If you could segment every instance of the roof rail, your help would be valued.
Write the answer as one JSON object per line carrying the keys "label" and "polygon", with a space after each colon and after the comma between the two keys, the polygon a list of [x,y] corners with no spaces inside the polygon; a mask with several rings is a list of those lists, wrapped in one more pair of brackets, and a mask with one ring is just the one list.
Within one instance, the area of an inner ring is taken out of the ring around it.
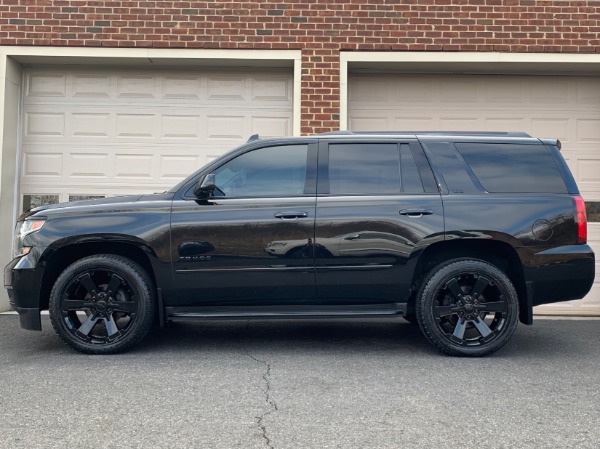
{"label": "roof rail", "polygon": [[511,132],[489,131],[354,131],[345,130],[341,131],[324,132],[316,135],[392,135],[403,134],[416,135],[430,135],[459,136],[463,136],[467,135],[472,136],[483,136],[522,137],[531,137],[528,133],[522,132]]}
{"label": "roof rail", "polygon": [[332,131],[315,134],[318,135],[349,135],[358,134],[358,132],[355,132],[347,130],[342,130],[338,131]]}

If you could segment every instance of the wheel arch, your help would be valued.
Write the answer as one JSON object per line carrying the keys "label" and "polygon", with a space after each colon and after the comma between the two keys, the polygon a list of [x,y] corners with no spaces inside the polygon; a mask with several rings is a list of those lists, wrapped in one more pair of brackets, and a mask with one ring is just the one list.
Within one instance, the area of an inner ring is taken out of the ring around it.
{"label": "wheel arch", "polygon": [[59,275],[70,265],[74,262],[85,257],[100,254],[113,254],[125,257],[137,263],[147,272],[156,288],[157,284],[157,277],[151,259],[155,252],[147,246],[130,242],[116,241],[94,241],[96,242],[75,243],[61,247],[54,251],[46,261],[46,265],[41,282],[40,297],[40,310],[48,309],[50,293],[55,282]]}
{"label": "wheel arch", "polygon": [[531,313],[528,309],[527,291],[522,263],[515,249],[508,243],[496,240],[482,239],[457,239],[457,240],[437,242],[427,247],[420,255],[413,275],[412,290],[408,305],[408,310],[414,310],[416,294],[422,281],[428,272],[436,266],[444,262],[452,259],[468,257],[483,260],[496,266],[508,276],[515,288],[519,301],[519,320],[525,324],[532,324],[527,320]]}

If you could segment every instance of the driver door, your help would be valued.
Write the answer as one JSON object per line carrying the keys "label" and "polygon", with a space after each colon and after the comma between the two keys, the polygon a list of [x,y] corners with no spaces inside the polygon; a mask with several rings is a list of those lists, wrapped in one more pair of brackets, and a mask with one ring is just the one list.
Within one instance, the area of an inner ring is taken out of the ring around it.
{"label": "driver door", "polygon": [[200,200],[189,191],[180,199],[173,202],[171,231],[172,241],[172,255],[176,297],[170,300],[178,305],[214,305],[291,304],[314,301],[316,294],[313,250],[316,197],[316,167],[317,145],[310,144],[280,145],[255,149],[232,158],[214,170],[216,188],[208,199]]}

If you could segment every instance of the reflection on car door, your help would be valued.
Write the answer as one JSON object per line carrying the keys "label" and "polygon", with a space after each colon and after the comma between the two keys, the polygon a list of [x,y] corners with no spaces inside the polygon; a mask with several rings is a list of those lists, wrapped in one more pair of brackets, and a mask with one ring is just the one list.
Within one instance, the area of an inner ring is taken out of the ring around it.
{"label": "reflection on car door", "polygon": [[317,215],[315,230],[315,263],[318,295],[325,303],[356,302],[400,302],[406,300],[411,284],[411,265],[422,247],[443,238],[443,212],[441,198],[431,171],[417,141],[406,140],[402,142],[384,141],[373,143],[339,143],[323,141],[320,145],[318,182]]}

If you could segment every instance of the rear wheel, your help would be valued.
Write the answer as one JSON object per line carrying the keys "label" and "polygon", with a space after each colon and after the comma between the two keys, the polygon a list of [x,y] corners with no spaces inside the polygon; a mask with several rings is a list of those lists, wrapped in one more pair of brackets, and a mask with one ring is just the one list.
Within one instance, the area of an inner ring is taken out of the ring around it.
{"label": "rear wheel", "polygon": [[518,315],[518,297],[510,279],[497,267],[481,260],[471,259],[455,259],[436,267],[426,278],[419,292],[416,307],[419,324],[426,338],[434,345],[447,354],[459,356],[483,356],[495,352],[507,343],[516,328]]}
{"label": "rear wheel", "polygon": [[80,260],[67,267],[58,278],[51,292],[49,309],[52,326],[63,341],[73,348],[88,354],[106,354],[124,351],[138,342],[147,334],[153,323],[155,304],[155,295],[152,281],[147,273],[136,263],[124,257],[115,255],[95,255]]}

